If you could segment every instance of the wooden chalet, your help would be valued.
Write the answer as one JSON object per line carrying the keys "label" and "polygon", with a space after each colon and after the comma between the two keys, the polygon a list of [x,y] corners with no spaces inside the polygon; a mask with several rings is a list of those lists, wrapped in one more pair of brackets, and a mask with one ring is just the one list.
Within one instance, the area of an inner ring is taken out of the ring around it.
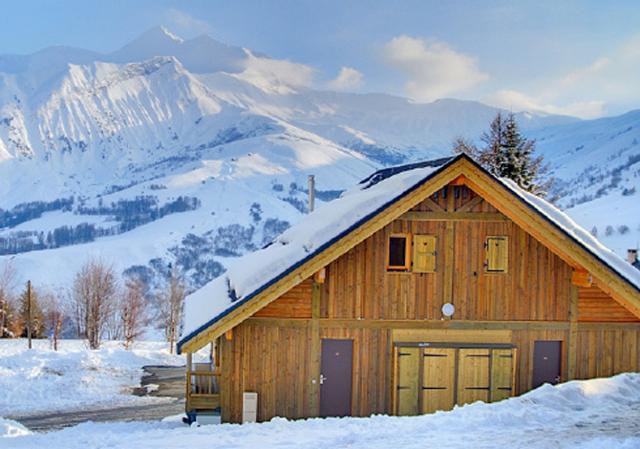
{"label": "wooden chalet", "polygon": [[[239,260],[228,272],[186,300],[186,331],[178,349],[188,356],[187,411],[190,416],[220,407],[223,422],[262,421],[278,416],[290,418],[382,414],[411,415],[431,412],[478,400],[490,402],[523,393],[543,384],[640,370],[640,272],[605,248],[556,208],[510,183],[494,177],[465,155],[379,171],[362,182],[357,189],[305,217],[270,246]],[[212,364],[191,364],[191,354],[210,344],[215,350]]]}

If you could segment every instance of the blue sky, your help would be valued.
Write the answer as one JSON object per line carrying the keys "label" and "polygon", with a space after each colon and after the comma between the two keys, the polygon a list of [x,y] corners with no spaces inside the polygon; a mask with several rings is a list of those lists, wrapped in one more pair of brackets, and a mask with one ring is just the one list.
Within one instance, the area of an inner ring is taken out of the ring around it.
{"label": "blue sky", "polygon": [[363,92],[385,92],[408,96],[419,102],[448,97],[478,100],[517,110],[532,109],[590,117],[620,113],[640,106],[640,7],[637,1],[547,1],[515,2],[491,1],[307,1],[162,1],[158,0],[100,1],[49,1],[4,2],[0,19],[0,53],[29,53],[51,45],[69,45],[105,52],[117,49],[154,25],[164,25],[176,34],[188,38],[204,33],[230,44],[247,47],[279,59],[289,59],[314,68],[313,86]]}

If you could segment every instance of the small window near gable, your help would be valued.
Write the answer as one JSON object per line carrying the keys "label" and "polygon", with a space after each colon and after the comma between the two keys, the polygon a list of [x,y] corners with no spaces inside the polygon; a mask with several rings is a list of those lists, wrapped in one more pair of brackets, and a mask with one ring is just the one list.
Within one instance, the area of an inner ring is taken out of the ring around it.
{"label": "small window near gable", "polygon": [[485,269],[489,273],[506,273],[508,270],[508,236],[491,236],[486,239],[485,245],[486,251]]}
{"label": "small window near gable", "polygon": [[388,246],[387,270],[392,271],[407,271],[410,267],[410,259],[409,255],[411,242],[409,234],[392,234],[389,239]]}
{"label": "small window near gable", "polygon": [[437,237],[434,235],[413,235],[413,262],[412,271],[418,273],[434,273],[436,270],[436,249]]}

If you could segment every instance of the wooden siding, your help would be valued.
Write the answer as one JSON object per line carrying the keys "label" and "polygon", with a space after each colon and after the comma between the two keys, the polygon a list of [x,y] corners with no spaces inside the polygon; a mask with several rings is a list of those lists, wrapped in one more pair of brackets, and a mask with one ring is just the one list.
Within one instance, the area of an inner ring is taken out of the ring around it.
{"label": "wooden siding", "polygon": [[[512,222],[461,221],[457,222],[396,220],[333,262],[328,266],[320,317],[327,318],[399,319],[418,320],[442,318],[441,307],[446,302],[453,302],[456,308],[453,319],[478,320],[546,320],[563,321],[568,319],[571,282],[571,267]],[[389,236],[396,233],[406,233],[436,236],[437,263],[435,273],[402,273],[388,272],[385,268],[386,247]],[[486,273],[484,268],[485,258],[484,244],[488,236],[508,236],[510,266],[508,273]],[[452,272],[447,275],[447,245],[452,246]],[[484,201],[472,208],[481,211],[489,211],[493,208]],[[422,203],[417,210],[428,210],[428,204]],[[452,224],[452,232],[447,232],[448,223]]]}
{"label": "wooden siding", "polygon": [[613,326],[601,325],[599,329],[578,329],[576,379],[585,379],[597,377],[605,377],[624,372],[640,372],[640,325],[634,325],[627,328],[617,328]]}
{"label": "wooden siding", "polygon": [[[318,378],[310,372],[310,328],[304,322],[297,324],[290,321],[291,326],[274,325],[249,319],[236,327],[231,340],[221,339],[222,374],[221,383],[221,397],[222,419],[226,422],[240,422],[242,413],[242,392],[247,391],[258,392],[258,421],[268,420],[275,416],[294,418],[317,416],[318,410],[311,405],[309,398],[312,378]],[[384,329],[358,329],[326,328],[321,330],[321,338],[350,339],[354,341],[353,363],[352,412],[353,416],[367,416],[373,413],[387,413],[390,396],[390,348],[389,331]]]}
{"label": "wooden siding", "polygon": [[312,289],[313,283],[311,279],[307,279],[265,307],[254,314],[255,317],[269,317],[292,318],[311,318],[311,305]]}
{"label": "wooden siding", "polygon": [[308,331],[306,327],[265,326],[253,323],[249,320],[236,327],[231,340],[221,339],[222,374],[221,383],[221,399],[222,419],[226,422],[240,422],[242,417],[242,392],[258,392],[257,418],[261,421],[276,416],[299,418],[311,415],[308,399],[310,357]]}
{"label": "wooden siding", "polygon": [[580,287],[578,295],[578,321],[583,322],[640,322],[640,319],[600,289],[597,285],[594,284],[590,287]]}
{"label": "wooden siding", "polygon": [[[318,410],[311,401],[312,380],[319,376],[319,367],[313,368],[311,346],[314,320],[261,318],[247,320],[235,328],[231,340],[221,338],[221,396],[222,418],[224,422],[240,422],[242,413],[242,391],[258,392],[258,421],[268,420],[275,416],[294,418],[317,416]],[[319,337],[325,338],[353,340],[352,416],[365,416],[381,413],[393,414],[393,341],[438,341],[475,343],[512,343],[517,350],[515,384],[515,394],[521,394],[531,389],[534,343],[541,340],[562,341],[562,362],[561,381],[569,380],[567,366],[569,329],[537,329],[534,323],[504,322],[502,330],[465,330],[436,328],[437,323],[426,323],[417,329],[394,329],[390,327],[380,327],[371,322],[320,320]],[[630,371],[640,371],[640,324],[619,324],[581,323],[577,330],[576,378],[588,378]]]}

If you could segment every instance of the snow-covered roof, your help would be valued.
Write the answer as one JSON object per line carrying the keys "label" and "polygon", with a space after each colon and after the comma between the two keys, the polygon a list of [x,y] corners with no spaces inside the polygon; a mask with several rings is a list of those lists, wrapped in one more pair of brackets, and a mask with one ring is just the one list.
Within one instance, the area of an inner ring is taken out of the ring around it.
{"label": "snow-covered roof", "polygon": [[637,289],[640,290],[640,271],[624,259],[605,246],[589,232],[579,225],[566,214],[545,200],[520,188],[516,183],[508,179],[503,178],[498,180],[531,207],[561,229],[571,238],[625,279]]}
{"label": "snow-covered roof", "polygon": [[[274,242],[262,249],[239,258],[230,263],[226,272],[189,296],[186,301],[185,312],[185,324],[180,346],[239,306],[247,302],[292,271],[329,247],[335,242],[426,182],[434,175],[446,167],[467,156],[462,155],[455,158],[446,158],[379,170],[345,193],[338,199],[319,208],[279,236]],[[563,231],[570,238],[582,246],[640,291],[640,272],[603,245],[564,213],[546,201],[520,188],[510,180],[495,178],[525,203]]]}

